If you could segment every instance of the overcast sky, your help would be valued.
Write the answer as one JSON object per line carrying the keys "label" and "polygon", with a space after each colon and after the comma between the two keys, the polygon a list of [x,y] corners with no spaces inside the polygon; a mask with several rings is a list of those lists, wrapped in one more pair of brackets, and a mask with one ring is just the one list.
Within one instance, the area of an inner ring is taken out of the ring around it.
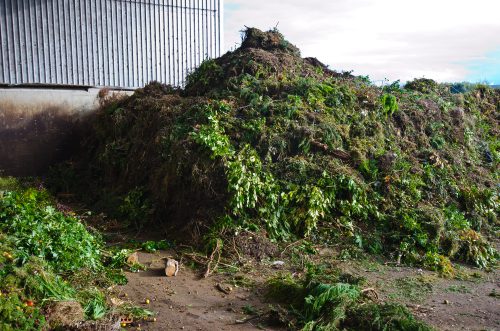
{"label": "overcast sky", "polygon": [[288,40],[300,48],[303,56],[314,56],[336,70],[353,70],[356,75],[369,75],[372,80],[408,80],[418,77],[432,78],[441,81],[486,81],[500,85],[500,0],[333,0],[328,1],[320,0],[225,0],[225,45],[227,50],[232,49],[241,41],[240,32],[245,25],[267,30],[276,26]]}

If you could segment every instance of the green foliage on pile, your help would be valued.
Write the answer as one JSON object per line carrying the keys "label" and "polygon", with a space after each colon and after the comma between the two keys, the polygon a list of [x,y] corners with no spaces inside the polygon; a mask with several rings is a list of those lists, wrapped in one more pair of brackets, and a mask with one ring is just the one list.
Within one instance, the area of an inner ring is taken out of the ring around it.
{"label": "green foliage on pile", "polygon": [[84,310],[87,319],[99,320],[111,312],[106,302],[105,288],[113,284],[113,279],[120,274],[119,266],[106,266],[107,262],[103,254],[104,245],[101,239],[96,233],[90,232],[72,212],[58,210],[52,198],[44,189],[21,187],[11,178],[6,186],[7,179],[1,178],[0,185],[0,330],[40,330],[47,327],[43,311],[53,301],[78,301]]}
{"label": "green foliage on pile", "polygon": [[[86,155],[77,172],[96,197],[116,195],[124,202],[137,201],[127,206],[127,214],[135,215],[140,223],[150,218],[170,221],[173,226],[191,224],[213,244],[224,230],[242,228],[265,229],[271,239],[278,241],[307,237],[313,242],[355,244],[372,253],[392,252],[389,257],[405,262],[423,265],[447,275],[454,274],[450,260],[465,261],[487,269],[496,263],[498,255],[486,238],[498,232],[500,141],[499,131],[500,93],[485,86],[470,87],[465,93],[450,92],[450,86],[425,79],[416,80],[401,88],[397,82],[384,88],[373,86],[366,79],[335,73],[301,59],[296,53],[280,46],[283,42],[282,36],[273,31],[266,33],[252,31],[258,38],[244,43],[245,47],[205,63],[187,79],[188,85],[182,91],[165,88],[156,83],[139,90],[130,98],[112,101],[100,114]],[[128,199],[137,187],[142,188],[140,199]],[[104,188],[95,193],[95,187]]]}
{"label": "green foliage on pile", "polygon": [[43,258],[55,273],[65,273],[77,271],[83,268],[94,270],[102,269],[101,256],[102,243],[99,237],[87,231],[85,227],[76,217],[64,214],[56,209],[50,201],[47,192],[31,188],[24,191],[3,191],[0,206],[0,231],[11,239],[16,245],[18,263],[25,264],[31,257]]}

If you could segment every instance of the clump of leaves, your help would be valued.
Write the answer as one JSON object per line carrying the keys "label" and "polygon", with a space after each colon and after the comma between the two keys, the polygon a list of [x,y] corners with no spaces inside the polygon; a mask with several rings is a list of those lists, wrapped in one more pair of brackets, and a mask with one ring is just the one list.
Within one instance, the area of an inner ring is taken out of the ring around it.
{"label": "clump of leaves", "polygon": [[153,211],[152,205],[150,201],[146,196],[143,189],[139,187],[135,187],[135,188],[129,191],[122,200],[118,208],[118,211],[123,221],[128,221],[136,227],[141,227],[145,220],[149,219]]}
{"label": "clump of leaves", "polygon": [[90,233],[76,217],[70,216],[58,211],[50,203],[46,192],[33,189],[20,192],[14,191],[5,192],[0,202],[0,231],[10,236],[15,242],[17,250],[17,258],[20,264],[26,263],[31,256],[42,258],[57,272],[68,272],[86,268],[97,270],[102,269],[101,257],[102,241],[98,235]]}
{"label": "clump of leaves", "polygon": [[[97,234],[90,232],[75,214],[65,209],[59,212],[54,205],[54,201],[47,192],[42,189],[26,188],[19,188],[14,191],[1,191],[0,205],[0,282],[0,330],[40,330],[44,328],[45,322],[42,312],[51,301],[76,301],[82,306],[88,319],[101,319],[110,312],[106,302],[105,288],[117,280],[119,269],[115,266],[104,266],[103,241]],[[77,277],[81,274],[87,277]]]}
{"label": "clump of leaves", "polygon": [[268,288],[266,296],[271,299],[275,300],[279,302],[287,302],[293,305],[300,304],[305,296],[306,291],[303,285],[289,273],[283,274],[278,274],[274,277],[268,280],[267,283]]}
{"label": "clump of leaves", "polygon": [[386,118],[393,115],[399,108],[396,97],[393,95],[385,93],[381,97],[382,111],[384,115]]}
{"label": "clump of leaves", "polygon": [[371,302],[357,285],[339,282],[328,284],[315,281],[322,276],[315,273],[320,272],[315,266],[310,266],[306,276],[300,279],[294,278],[288,274],[282,274],[268,280],[268,297],[282,304],[288,309],[288,313],[280,313],[280,321],[298,329],[311,331],[316,330],[419,330],[426,331],[432,329],[424,323],[417,321],[405,307],[398,304],[380,303]]}
{"label": "clump of leaves", "polygon": [[404,88],[408,90],[418,91],[419,92],[424,93],[428,93],[435,92],[436,91],[438,87],[438,83],[435,81],[431,79],[423,78],[418,78],[405,84]]}
{"label": "clump of leaves", "polygon": [[21,331],[40,330],[46,323],[45,318],[37,306],[26,305],[26,301],[17,293],[2,293],[0,296],[0,330],[17,330]]}
{"label": "clump of leaves", "polygon": [[208,59],[203,61],[199,67],[194,71],[187,75],[186,80],[186,89],[189,89],[193,91],[197,91],[197,93],[201,93],[209,89],[211,83],[221,80],[223,73],[221,67],[212,59]]}
{"label": "clump of leaves", "polygon": [[96,289],[92,289],[87,291],[80,294],[80,298],[85,302],[84,307],[84,311],[87,318],[93,320],[98,320],[103,318],[107,314],[109,309],[106,303],[106,298],[102,292]]}
{"label": "clump of leaves", "polygon": [[158,241],[147,241],[141,244],[141,249],[149,253],[153,253],[159,250],[164,250],[168,249],[172,247],[172,243],[166,240],[162,240]]}
{"label": "clump of leaves", "polygon": [[415,318],[407,308],[401,305],[391,303],[379,304],[369,303],[369,304],[357,306],[347,312],[347,317],[344,326],[351,330],[373,330],[388,331],[392,330],[423,331],[431,331],[434,329],[424,323],[415,319]]}
{"label": "clump of leaves", "polygon": [[455,273],[454,269],[449,259],[445,256],[432,252],[428,252],[424,258],[424,262],[423,263],[426,268],[437,271],[444,277],[453,277]]}
{"label": "clump of leaves", "polygon": [[459,234],[459,239],[461,244],[459,252],[457,254],[462,256],[465,261],[471,262],[480,267],[487,268],[495,264],[498,259],[498,252],[478,233],[471,229],[466,230],[462,230]]}
{"label": "clump of leaves", "polygon": [[123,315],[136,317],[134,318],[139,319],[144,319],[150,317],[155,316],[155,313],[152,311],[144,308],[131,305],[126,303],[118,307],[117,310]]}
{"label": "clump of leaves", "polygon": [[328,329],[333,329],[338,327],[341,321],[345,320],[347,308],[354,304],[358,299],[360,295],[359,289],[355,286],[348,284],[338,283],[333,285],[327,284],[319,284],[310,290],[305,299],[304,308],[304,318],[305,324],[303,328],[304,331],[309,330]]}

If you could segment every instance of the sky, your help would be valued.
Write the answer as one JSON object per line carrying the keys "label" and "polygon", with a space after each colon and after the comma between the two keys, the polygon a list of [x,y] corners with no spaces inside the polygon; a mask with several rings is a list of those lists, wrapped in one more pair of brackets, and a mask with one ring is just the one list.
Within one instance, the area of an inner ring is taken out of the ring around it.
{"label": "sky", "polygon": [[224,13],[224,34],[226,50],[233,50],[241,41],[241,30],[247,26],[268,30],[276,27],[291,42],[300,48],[304,57],[313,56],[338,71],[352,71],[356,75],[368,75],[372,81],[395,80],[407,81],[416,78],[430,78],[443,82],[456,82],[460,81],[483,82],[500,85],[500,0],[332,0],[328,1],[322,0],[225,0]]}

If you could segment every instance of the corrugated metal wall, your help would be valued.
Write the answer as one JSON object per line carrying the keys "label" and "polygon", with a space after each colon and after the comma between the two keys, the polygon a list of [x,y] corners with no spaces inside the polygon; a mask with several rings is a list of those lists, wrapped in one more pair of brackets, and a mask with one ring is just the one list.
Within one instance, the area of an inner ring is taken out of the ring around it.
{"label": "corrugated metal wall", "polygon": [[187,72],[198,65],[206,58],[220,56],[222,48],[222,0],[0,0],[0,84],[55,84],[85,86],[101,86],[131,88],[141,87],[153,80],[180,86],[183,82]]}

